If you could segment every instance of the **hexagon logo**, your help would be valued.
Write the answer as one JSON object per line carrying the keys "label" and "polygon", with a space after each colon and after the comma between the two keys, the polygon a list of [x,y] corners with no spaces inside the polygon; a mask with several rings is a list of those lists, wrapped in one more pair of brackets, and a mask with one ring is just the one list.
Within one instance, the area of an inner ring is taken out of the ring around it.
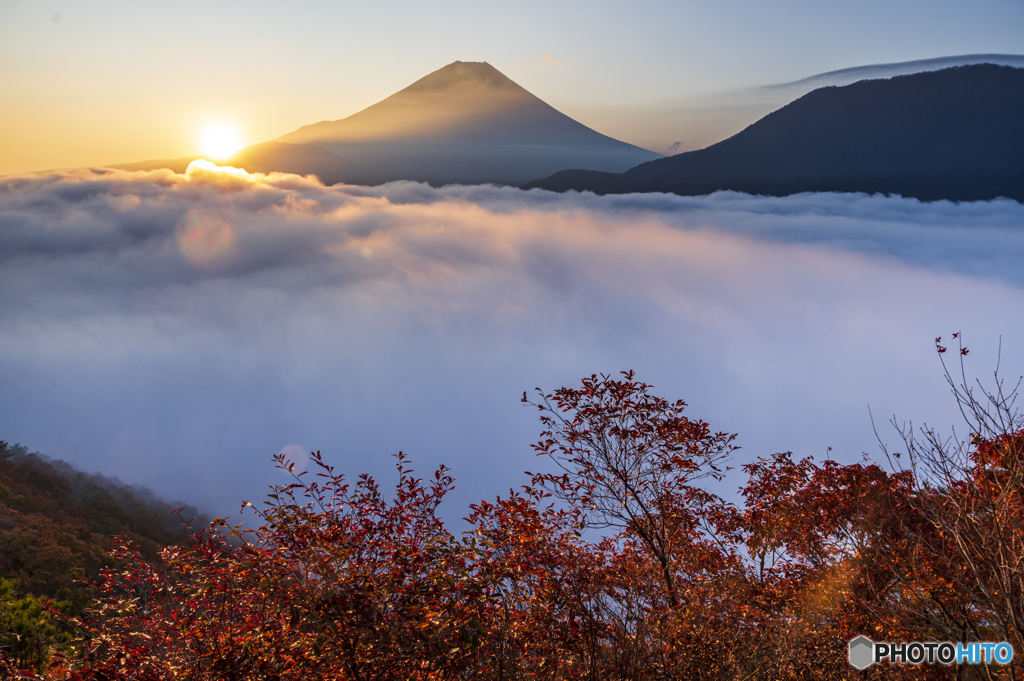
{"label": "hexagon logo", "polygon": [[848,656],[850,665],[859,670],[863,670],[873,664],[874,652],[874,645],[873,641],[862,635],[849,641]]}

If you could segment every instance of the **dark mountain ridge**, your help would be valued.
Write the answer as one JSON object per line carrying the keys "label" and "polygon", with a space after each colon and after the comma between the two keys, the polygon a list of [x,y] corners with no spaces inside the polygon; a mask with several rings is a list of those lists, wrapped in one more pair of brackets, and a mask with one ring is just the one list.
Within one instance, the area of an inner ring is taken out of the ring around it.
{"label": "dark mountain ridge", "polygon": [[707,148],[649,162],[619,174],[575,170],[563,171],[523,186],[557,191],[578,190],[599,193],[662,192],[699,196],[721,190],[778,196],[810,191],[831,191],[897,194],[927,200],[984,200],[1003,196],[1024,202],[1024,69],[988,64],[980,64],[817,89],[765,117],[730,138]]}
{"label": "dark mountain ridge", "polygon": [[766,86],[765,89],[786,89],[804,84],[812,85],[817,82],[819,87],[830,85],[841,86],[868,79],[880,79],[977,64],[992,64],[1020,68],[1024,68],[1024,55],[986,53],[959,55],[915,60],[902,62],[871,64],[844,68],[817,74],[795,81]]}

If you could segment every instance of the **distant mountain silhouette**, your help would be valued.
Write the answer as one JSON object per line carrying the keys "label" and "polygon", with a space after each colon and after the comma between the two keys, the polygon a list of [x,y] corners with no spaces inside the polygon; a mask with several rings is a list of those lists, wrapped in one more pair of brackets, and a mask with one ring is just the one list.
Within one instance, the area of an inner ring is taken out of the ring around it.
{"label": "distant mountain silhouette", "polygon": [[377,104],[344,119],[305,126],[276,141],[316,145],[349,159],[350,165],[344,176],[349,183],[376,184],[399,179],[421,180],[436,185],[451,183],[493,183],[517,185],[539,176],[567,168],[582,168],[618,172],[661,155],[602,135],[552,108],[485,62],[455,62],[432,73]]}
{"label": "distant mountain silhouette", "polygon": [[[373,185],[395,180],[418,180],[435,185],[492,183],[514,185],[570,167],[619,172],[662,155],[604,136],[552,108],[485,62],[455,62],[423,78],[377,104],[344,119],[307,125],[272,142],[251,146],[218,163],[242,167],[252,172],[285,172],[316,175],[327,184],[339,182]],[[169,168],[181,173],[195,157],[118,165],[114,167],[131,170]]]}
{"label": "distant mountain silhouette", "polygon": [[525,185],[558,191],[589,190],[596,193],[669,192],[684,195],[700,195],[727,189],[749,193],[777,196],[809,191],[890,193],[927,200],[981,200],[1004,196],[1024,202],[1024,69],[982,64],[817,89],[759,120],[736,135],[707,148],[645,163],[620,174],[573,170],[563,171]]}

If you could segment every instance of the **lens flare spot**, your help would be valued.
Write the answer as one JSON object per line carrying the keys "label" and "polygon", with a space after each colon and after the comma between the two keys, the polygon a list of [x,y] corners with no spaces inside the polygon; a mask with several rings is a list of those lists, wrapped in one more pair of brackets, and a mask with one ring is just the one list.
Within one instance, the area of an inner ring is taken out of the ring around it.
{"label": "lens flare spot", "polygon": [[206,211],[194,209],[187,212],[176,225],[176,239],[179,250],[188,261],[199,266],[209,266],[222,263],[230,259],[235,254],[235,239],[234,232],[230,226],[216,215]]}
{"label": "lens flare spot", "polygon": [[294,466],[292,473],[297,474],[304,471],[308,463],[308,455],[305,449],[299,445],[291,444],[284,447],[279,451],[279,455],[283,456],[285,465],[290,466]]}

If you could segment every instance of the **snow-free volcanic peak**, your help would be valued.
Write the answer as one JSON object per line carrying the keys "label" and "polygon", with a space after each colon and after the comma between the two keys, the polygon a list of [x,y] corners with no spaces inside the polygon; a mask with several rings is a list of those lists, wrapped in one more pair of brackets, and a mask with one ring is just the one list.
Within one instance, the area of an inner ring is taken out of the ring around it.
{"label": "snow-free volcanic peak", "polygon": [[517,91],[531,98],[536,99],[520,86],[486,62],[468,62],[456,61],[427,75],[396,94],[407,93],[411,94],[431,92],[441,92],[471,87],[486,87],[503,88]]}
{"label": "snow-free volcanic peak", "polygon": [[[220,161],[256,172],[275,171],[317,175],[324,182],[374,185],[397,180],[423,181],[434,185],[490,183],[516,185],[566,169],[582,169],[621,172],[661,155],[600,134],[557,111],[485,62],[455,62],[431,73],[380,102],[346,118],[307,125],[276,140],[243,149],[231,159]],[[182,173],[194,157],[122,165],[126,169],[139,170],[166,167]]]}
{"label": "snow-free volcanic peak", "polygon": [[486,62],[461,62],[457,61],[428,75],[380,102],[344,119],[311,124],[282,137],[278,141],[290,143],[314,143],[328,146],[367,140],[387,140],[421,138],[425,135],[450,135],[463,136],[474,131],[501,132],[499,127],[530,119],[523,114],[558,113]]}
{"label": "snow-free volcanic peak", "polygon": [[423,180],[434,184],[459,183],[485,183],[518,184],[534,178],[535,168],[626,169],[659,155],[599,134],[554,109],[485,62],[456,62],[428,75],[382,101],[344,119],[305,126],[276,140],[283,143],[316,145],[350,160],[351,170],[346,181],[363,184],[374,184],[399,179]]}

